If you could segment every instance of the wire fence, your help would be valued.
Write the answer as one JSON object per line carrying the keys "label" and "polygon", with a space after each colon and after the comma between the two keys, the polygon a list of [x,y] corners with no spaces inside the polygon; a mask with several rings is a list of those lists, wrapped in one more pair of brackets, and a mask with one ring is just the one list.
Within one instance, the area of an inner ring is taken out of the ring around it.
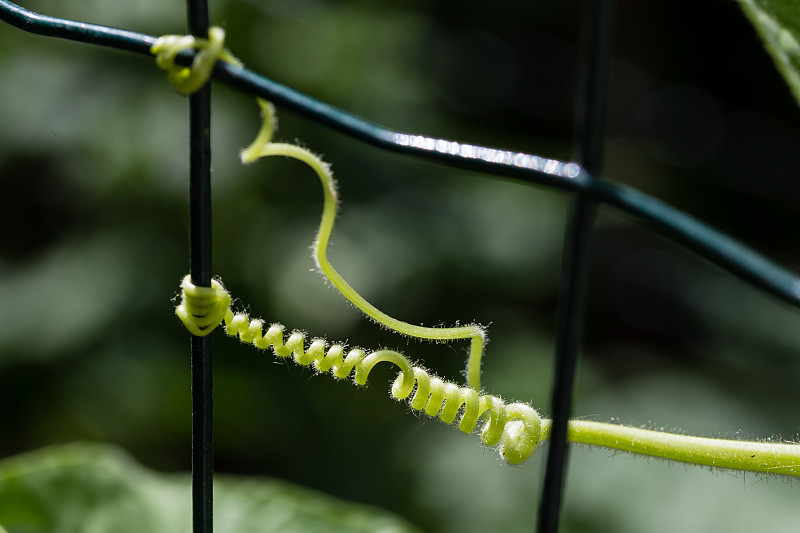
{"label": "wire fence", "polygon": [[[566,430],[570,414],[586,280],[586,272],[596,201],[646,221],[659,231],[735,275],[795,307],[800,307],[800,278],[723,233],[670,206],[634,189],[598,179],[602,173],[603,119],[613,6],[607,0],[592,1],[586,16],[586,73],[584,91],[581,163],[567,162],[527,153],[521,153],[389,130],[301,93],[247,69],[223,63],[216,65],[212,78],[245,93],[262,98],[351,137],[389,151],[445,165],[575,193],[564,247],[563,274],[552,399],[553,429],[539,514],[539,532],[558,532],[565,466],[567,459]],[[190,97],[190,195],[191,275],[196,284],[206,286],[211,282],[210,125],[210,84]],[[211,350],[210,337],[192,338],[194,523],[196,532],[212,531],[212,489],[213,483]],[[0,20],[32,33],[149,55],[155,36],[40,15],[5,0],[0,0]],[[191,0],[187,2],[190,33],[203,36],[209,26],[207,2]],[[183,53],[178,60],[187,65],[193,57]]]}

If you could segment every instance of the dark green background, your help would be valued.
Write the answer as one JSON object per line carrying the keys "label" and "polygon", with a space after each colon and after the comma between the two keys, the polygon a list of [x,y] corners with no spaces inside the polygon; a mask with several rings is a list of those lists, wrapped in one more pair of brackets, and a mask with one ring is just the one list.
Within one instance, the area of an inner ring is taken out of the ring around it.
{"label": "dark green background", "polygon": [[[90,46],[46,39],[0,25],[0,325],[0,457],[72,440],[117,443],[146,465],[166,472],[189,469],[188,335],[172,312],[179,281],[187,270],[187,106],[150,59]],[[308,94],[395,129],[568,159],[573,156],[580,2],[213,0],[212,20],[228,30],[228,46],[248,67]],[[332,163],[343,202],[329,258],[347,280],[378,307],[401,319],[429,325],[476,321],[491,327],[483,380],[489,391],[548,411],[558,280],[567,195],[401,158],[347,139],[279,109],[279,139],[300,142]],[[693,213],[795,271],[800,270],[797,236],[800,202],[799,110],[738,7],[730,2],[625,2],[619,4],[608,111],[607,174]],[[628,219],[603,208],[598,223],[575,415],[713,436],[797,439],[798,313]],[[379,369],[365,390],[285,363],[216,334],[215,341],[216,466],[219,472],[273,476],[391,510],[429,531],[530,531],[535,521],[544,449],[520,469],[508,467],[471,437],[422,418],[387,397],[391,372]],[[297,163],[275,159],[242,168],[236,152],[251,141],[260,124],[253,98],[214,86],[214,270],[251,314],[351,345],[399,349],[444,376],[461,380],[466,344],[436,345],[404,339],[367,322],[314,272],[309,250],[322,206],[315,176]],[[576,447],[566,491],[565,531],[716,531],[790,530],[800,520],[795,487],[782,480],[736,475]],[[155,34],[184,32],[182,1],[30,0],[21,4],[39,12]]]}

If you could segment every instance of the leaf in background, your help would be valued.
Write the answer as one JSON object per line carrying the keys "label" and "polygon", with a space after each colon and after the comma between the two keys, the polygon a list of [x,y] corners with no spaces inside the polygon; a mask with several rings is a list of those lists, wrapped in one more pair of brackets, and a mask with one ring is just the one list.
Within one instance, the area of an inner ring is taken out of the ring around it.
{"label": "leaf in background", "polygon": [[747,16],[755,27],[763,41],[766,48],[772,56],[778,69],[786,80],[796,100],[800,103],[800,4],[783,0],[738,0]]}
{"label": "leaf in background", "polygon": [[[190,533],[191,525],[190,479],[185,475],[155,473],[138,465],[119,449],[100,445],[76,444],[49,448],[0,461],[0,522],[15,533],[85,532],[89,531]],[[250,479],[219,476],[215,484],[215,528],[220,531],[253,532],[375,532],[388,533],[417,532],[414,527],[382,510],[338,500],[329,496],[273,479]]]}

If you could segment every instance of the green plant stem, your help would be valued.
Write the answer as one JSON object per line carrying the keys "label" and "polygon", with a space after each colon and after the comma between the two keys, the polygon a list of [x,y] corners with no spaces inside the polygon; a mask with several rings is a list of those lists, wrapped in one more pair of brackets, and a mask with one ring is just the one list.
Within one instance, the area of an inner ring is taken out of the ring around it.
{"label": "green plant stem", "polygon": [[[568,441],[576,443],[605,447],[664,459],[714,467],[783,475],[800,476],[800,445],[787,443],[757,442],[710,438],[676,434],[606,423],[580,420],[570,420],[568,427]],[[552,421],[548,419],[541,419],[541,440],[549,439]]]}

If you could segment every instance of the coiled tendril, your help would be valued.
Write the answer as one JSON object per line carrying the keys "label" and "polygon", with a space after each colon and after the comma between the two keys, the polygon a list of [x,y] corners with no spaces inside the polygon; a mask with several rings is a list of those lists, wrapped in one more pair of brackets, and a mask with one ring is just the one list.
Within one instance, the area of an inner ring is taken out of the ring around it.
{"label": "coiled tendril", "polygon": [[482,441],[489,447],[497,446],[500,456],[512,465],[523,462],[534,452],[541,438],[541,423],[539,415],[530,405],[522,403],[507,404],[497,397],[445,381],[418,366],[413,366],[407,358],[398,352],[390,350],[378,350],[368,354],[362,349],[347,350],[343,344],[328,345],[324,339],[314,338],[306,348],[305,333],[294,331],[286,338],[282,324],[271,324],[264,332],[264,322],[242,313],[234,313],[230,306],[231,298],[220,282],[214,279],[211,287],[197,287],[187,275],[181,284],[182,298],[176,312],[188,329],[195,335],[208,335],[223,319],[226,333],[230,336],[238,336],[242,342],[263,350],[271,347],[275,356],[284,359],[290,357],[299,365],[310,366],[320,373],[331,373],[336,379],[344,379],[352,374],[355,383],[362,386],[366,384],[371,371],[378,363],[387,362],[398,366],[399,372],[391,388],[391,396],[398,400],[407,400],[411,408],[449,424],[457,423],[461,432],[472,433],[481,418],[488,418],[481,431]]}

